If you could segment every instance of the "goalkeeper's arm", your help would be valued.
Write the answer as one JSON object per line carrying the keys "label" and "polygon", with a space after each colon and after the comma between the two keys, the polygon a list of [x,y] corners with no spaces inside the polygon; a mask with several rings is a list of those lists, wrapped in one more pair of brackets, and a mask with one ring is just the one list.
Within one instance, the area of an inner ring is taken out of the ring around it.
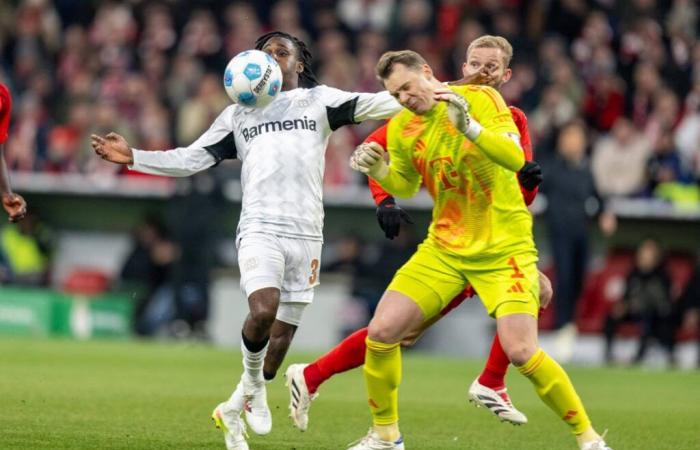
{"label": "goalkeeper's arm", "polygon": [[440,89],[435,91],[435,100],[447,102],[448,117],[454,126],[480,149],[484,152],[487,157],[496,163],[514,172],[518,172],[525,164],[525,158],[517,135],[508,133],[504,134],[496,133],[484,127],[469,114],[469,103],[460,95],[449,89]]}
{"label": "goalkeeper's arm", "polygon": [[420,187],[421,179],[419,175],[413,171],[402,170],[402,165],[398,158],[392,158],[392,166],[388,165],[384,158],[385,151],[377,142],[366,143],[360,144],[353,153],[351,157],[350,164],[351,168],[367,175],[375,180],[390,194],[399,197],[408,198],[414,196]]}

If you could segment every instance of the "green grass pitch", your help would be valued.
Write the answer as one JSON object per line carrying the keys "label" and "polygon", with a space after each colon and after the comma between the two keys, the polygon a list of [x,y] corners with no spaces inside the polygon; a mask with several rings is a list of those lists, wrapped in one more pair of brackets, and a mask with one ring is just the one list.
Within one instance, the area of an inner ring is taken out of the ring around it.
{"label": "green grass pitch", "polygon": [[[32,340],[1,338],[0,343],[0,449],[169,449],[224,449],[223,439],[210,420],[211,409],[230,394],[240,375],[239,353],[193,344],[170,345],[127,342],[85,342]],[[404,357],[404,374],[400,397],[401,423],[408,449],[561,450],[577,449],[566,427],[540,402],[526,380],[512,370],[508,379],[511,394],[517,406],[529,416],[530,423],[519,428],[500,423],[493,416],[466,403],[466,388],[480,369],[480,362],[413,355]],[[569,368],[569,373],[599,430],[609,429],[607,442],[616,450],[700,450],[700,374],[696,372],[666,372],[625,369]],[[267,436],[251,435],[249,442],[252,450],[342,449],[365,433],[370,423],[361,371],[340,375],[326,384],[312,408],[309,431],[302,433],[293,428],[287,416],[287,395],[281,375],[269,387],[269,402],[273,412],[273,432]],[[304,355],[293,354],[284,364],[304,361]]]}

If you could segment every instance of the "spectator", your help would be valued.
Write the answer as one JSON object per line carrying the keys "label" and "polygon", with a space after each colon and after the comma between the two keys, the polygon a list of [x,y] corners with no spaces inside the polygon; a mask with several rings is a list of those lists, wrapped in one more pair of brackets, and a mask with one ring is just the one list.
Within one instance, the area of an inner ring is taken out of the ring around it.
{"label": "spectator", "polygon": [[586,154],[587,146],[587,133],[584,123],[575,120],[563,127],[558,137],[555,157],[543,164],[544,181],[540,189],[546,196],[548,203],[546,218],[554,261],[555,273],[555,324],[558,331],[557,352],[560,360],[567,361],[571,358],[577,330],[574,321],[575,312],[585,276],[588,256],[588,228],[589,216],[593,213],[588,205],[592,199],[598,199],[600,213],[599,218],[601,229],[607,234],[614,232],[616,225],[615,217],[602,209],[602,201],[597,193]]}
{"label": "spectator", "polygon": [[544,152],[544,157],[551,157],[553,149],[555,145],[556,133],[558,129],[575,118],[577,109],[575,104],[562,93],[560,89],[554,86],[549,86],[544,91],[540,103],[530,117],[529,123],[535,145]]}
{"label": "spectator", "polygon": [[678,325],[682,331],[687,331],[690,335],[694,335],[697,340],[697,367],[700,368],[700,259],[698,259],[692,274],[678,301],[677,310]]}
{"label": "spectator", "polygon": [[[186,100],[179,109],[177,133],[177,141],[182,145],[187,145],[192,142],[204,132],[209,125],[216,117],[230,103],[224,92],[223,87],[220,81],[220,76],[210,73],[202,78],[198,89],[196,97]],[[162,146],[152,148],[167,148]]]}
{"label": "spectator", "polygon": [[647,161],[651,152],[651,146],[647,140],[635,130],[631,121],[624,117],[617,119],[610,133],[596,142],[594,147],[591,165],[597,189],[600,194],[607,197],[612,196],[630,196],[638,194],[643,191],[646,178]]}
{"label": "spectator", "polygon": [[622,86],[622,81],[611,73],[599,74],[594,80],[583,103],[583,109],[588,124],[598,131],[603,132],[608,132],[616,121],[624,114],[624,94]]}
{"label": "spectator", "polygon": [[[700,182],[700,81],[698,81],[695,86],[694,90],[688,95],[686,102],[686,113],[675,132],[674,141],[684,166],[695,180]],[[700,50],[700,45],[697,46]]]}
{"label": "spectator", "polygon": [[340,0],[337,6],[337,13],[343,23],[352,30],[356,32],[366,29],[378,31],[384,31],[388,28],[394,6],[395,0],[373,0],[369,1],[361,0]]}
{"label": "spectator", "polygon": [[122,267],[120,281],[122,289],[133,291],[136,302],[133,321],[135,332],[143,336],[153,336],[175,317],[174,298],[172,288],[168,283],[173,264],[179,257],[179,250],[168,236],[167,232],[159,220],[148,218],[134,231],[133,242],[133,247]]}
{"label": "spectator", "polygon": [[636,365],[642,362],[648,348],[649,340],[653,337],[659,340],[666,350],[669,363],[674,365],[674,328],[672,322],[671,280],[665,268],[665,260],[659,242],[654,239],[648,238],[642,241],[636,252],[635,263],[633,268],[626,278],[626,286],[622,300],[615,303],[605,322],[604,331],[606,341],[605,352],[605,360],[608,364],[613,362],[613,349],[614,337],[617,327],[624,323],[634,323],[640,325],[641,332],[637,351],[633,361]]}
{"label": "spectator", "polygon": [[0,282],[34,286],[44,286],[48,285],[52,242],[50,231],[40,222],[36,215],[28,213],[23,220],[15,224],[9,224],[0,229]]}
{"label": "spectator", "polygon": [[686,185],[691,181],[691,177],[685,169],[680,156],[675,147],[672,132],[669,130],[664,130],[659,135],[654,145],[653,151],[647,163],[648,185],[649,192],[655,196],[659,196],[662,191],[668,191],[669,186]]}
{"label": "spectator", "polygon": [[651,113],[654,97],[662,85],[658,71],[652,64],[646,63],[640,63],[634,71],[634,80],[632,94],[627,97],[627,109],[635,126],[642,129],[646,126],[649,117]]}

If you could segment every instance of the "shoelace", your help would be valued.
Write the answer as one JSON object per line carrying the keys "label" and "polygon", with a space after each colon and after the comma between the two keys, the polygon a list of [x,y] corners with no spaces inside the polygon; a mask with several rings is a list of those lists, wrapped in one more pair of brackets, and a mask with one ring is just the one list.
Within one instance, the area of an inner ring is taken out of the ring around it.
{"label": "shoelace", "polygon": [[508,406],[513,407],[512,403],[508,395],[507,394],[507,389],[502,389],[504,390],[496,391],[496,392],[499,396]]}

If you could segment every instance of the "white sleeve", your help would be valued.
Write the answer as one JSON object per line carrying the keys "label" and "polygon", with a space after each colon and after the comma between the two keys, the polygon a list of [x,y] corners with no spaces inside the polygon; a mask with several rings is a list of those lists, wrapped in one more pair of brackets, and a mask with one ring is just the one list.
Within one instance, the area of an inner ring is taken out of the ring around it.
{"label": "white sleeve", "polygon": [[325,104],[329,123],[332,131],[344,125],[354,124],[371,119],[384,119],[392,117],[403,108],[387,91],[376,93],[362,93],[348,92],[322,85],[315,88],[319,92],[321,101]]}
{"label": "white sleeve", "polygon": [[181,147],[164,151],[151,151],[132,149],[134,163],[128,168],[138,171],[151,174],[179,177],[188,176],[213,166],[225,159],[233,159],[237,156],[232,123],[232,105],[221,113],[207,131],[202,134],[196,141],[187,147]]}

